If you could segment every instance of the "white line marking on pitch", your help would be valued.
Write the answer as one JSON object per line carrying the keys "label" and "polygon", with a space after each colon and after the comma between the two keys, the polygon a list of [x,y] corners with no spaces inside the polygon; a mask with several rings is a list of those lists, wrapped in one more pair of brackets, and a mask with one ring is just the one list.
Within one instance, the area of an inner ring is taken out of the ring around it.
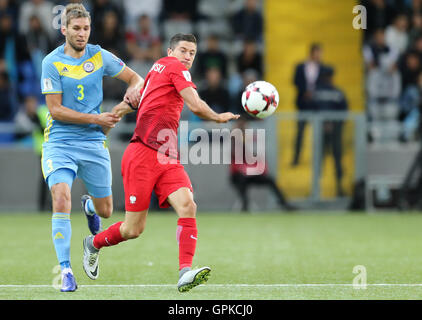
{"label": "white line marking on pitch", "polygon": [[[353,287],[353,284],[206,284],[203,286],[212,287],[270,287],[274,288],[279,287]],[[140,287],[152,287],[150,288],[159,287],[174,287],[176,284],[118,284],[102,285],[79,285],[79,287],[84,287],[89,288],[100,287],[111,288],[115,287],[117,288]],[[366,284],[366,286],[371,287],[383,287],[422,287],[422,284],[401,284],[387,283],[385,284],[378,283],[374,284]],[[0,285],[0,288],[37,288],[52,287],[52,285],[42,285],[30,284],[26,285],[12,284],[7,285]]]}

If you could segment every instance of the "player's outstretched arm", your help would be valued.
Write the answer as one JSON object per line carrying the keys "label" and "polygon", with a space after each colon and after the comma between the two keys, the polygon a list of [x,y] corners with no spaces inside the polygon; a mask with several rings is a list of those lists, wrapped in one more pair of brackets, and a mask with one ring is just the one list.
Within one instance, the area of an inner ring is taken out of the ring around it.
{"label": "player's outstretched arm", "polygon": [[210,108],[207,103],[200,98],[196,90],[192,87],[188,87],[180,91],[182,97],[191,111],[196,115],[203,119],[208,120],[214,121],[218,123],[225,123],[229,121],[238,119],[241,116],[230,112],[221,113],[217,113]]}
{"label": "player's outstretched arm", "polygon": [[116,123],[120,121],[121,118],[117,115],[109,112],[105,112],[100,114],[92,114],[82,113],[66,107],[62,105],[62,94],[46,94],[46,103],[50,113],[51,117],[55,120],[72,123],[79,124],[96,124],[105,127],[114,127]]}

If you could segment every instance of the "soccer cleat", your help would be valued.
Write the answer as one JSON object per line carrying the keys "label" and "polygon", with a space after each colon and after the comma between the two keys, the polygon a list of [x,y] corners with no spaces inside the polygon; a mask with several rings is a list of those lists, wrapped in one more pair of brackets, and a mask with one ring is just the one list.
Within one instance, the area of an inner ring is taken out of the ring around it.
{"label": "soccer cleat", "polygon": [[197,286],[206,282],[207,281],[210,274],[211,269],[208,267],[203,267],[198,269],[186,271],[179,279],[177,286],[179,292],[186,292]]}
{"label": "soccer cleat", "polygon": [[76,291],[77,287],[77,285],[74,276],[71,272],[63,272],[62,275],[62,287],[60,291],[63,292],[72,292]]}
{"label": "soccer cleat", "polygon": [[98,278],[99,272],[98,257],[99,259],[99,250],[97,250],[93,247],[92,243],[93,239],[94,236],[90,235],[86,237],[85,238],[83,242],[83,268],[85,272],[90,279],[95,280]]}
{"label": "soccer cleat", "polygon": [[96,213],[92,213],[88,211],[88,209],[86,205],[87,201],[91,199],[92,198],[88,195],[83,195],[81,198],[81,203],[82,209],[88,221],[88,225],[90,232],[94,235],[98,234],[102,229],[102,224],[101,219]]}

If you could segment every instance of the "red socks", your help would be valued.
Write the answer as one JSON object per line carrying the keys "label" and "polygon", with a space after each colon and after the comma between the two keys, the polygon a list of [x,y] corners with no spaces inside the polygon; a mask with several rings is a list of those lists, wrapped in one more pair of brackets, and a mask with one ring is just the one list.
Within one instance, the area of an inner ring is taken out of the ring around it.
{"label": "red socks", "polygon": [[95,248],[100,249],[105,246],[112,246],[126,240],[121,235],[120,230],[120,226],[123,222],[123,220],[112,225],[107,229],[98,234],[94,237],[93,244]]}
{"label": "red socks", "polygon": [[179,246],[179,270],[180,270],[186,267],[191,267],[193,258],[195,251],[197,239],[197,235],[196,218],[179,218],[177,224],[177,232],[176,236]]}

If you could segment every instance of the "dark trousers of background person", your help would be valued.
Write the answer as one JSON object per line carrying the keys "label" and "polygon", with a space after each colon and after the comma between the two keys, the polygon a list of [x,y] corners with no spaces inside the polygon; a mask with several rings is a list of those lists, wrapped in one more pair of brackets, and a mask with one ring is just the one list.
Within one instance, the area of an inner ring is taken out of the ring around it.
{"label": "dark trousers of background person", "polygon": [[292,164],[294,166],[298,165],[303,143],[303,138],[305,129],[307,122],[308,121],[303,120],[299,120],[297,123],[297,129],[295,142],[294,149],[294,154]]}
{"label": "dark trousers of background person", "polygon": [[322,166],[324,156],[328,153],[332,153],[334,160],[335,168],[336,184],[336,188],[337,196],[344,196],[344,192],[341,185],[341,181],[343,176],[342,159],[343,150],[342,149],[342,137],[343,121],[328,121],[324,123],[323,130],[323,149],[321,155],[320,166]]}
{"label": "dark trousers of background person", "polygon": [[231,175],[231,181],[241,198],[242,204],[241,211],[248,211],[249,207],[249,198],[247,193],[248,189],[251,185],[264,185],[269,187],[273,192],[276,196],[279,204],[283,209],[288,210],[292,210],[294,209],[286,200],[282,191],[278,187],[272,177],[267,175],[255,175],[247,176],[239,173],[235,173]]}

